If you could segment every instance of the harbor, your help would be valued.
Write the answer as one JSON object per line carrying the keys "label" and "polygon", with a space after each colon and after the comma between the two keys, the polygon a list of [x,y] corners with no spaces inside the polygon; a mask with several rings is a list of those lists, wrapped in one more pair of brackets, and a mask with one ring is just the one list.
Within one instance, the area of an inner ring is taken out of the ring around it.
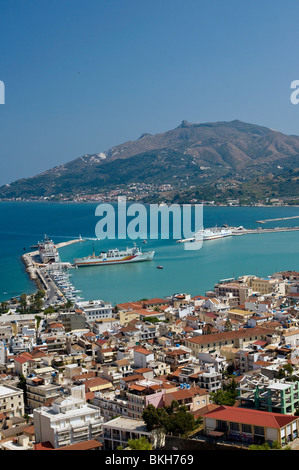
{"label": "harbor", "polygon": [[77,294],[82,293],[74,287],[70,281],[69,269],[75,266],[71,263],[61,261],[59,256],[58,249],[83,241],[81,237],[61,243],[54,244],[52,240],[45,236],[45,240],[37,245],[38,249],[22,255],[22,260],[25,266],[25,269],[31,280],[34,281],[38,289],[43,289],[45,292],[44,306],[46,307],[54,304],[60,304],[69,301],[73,303],[83,299]]}
{"label": "harbor", "polygon": [[[76,267],[75,256],[71,262],[69,255],[62,261],[57,250],[74,244],[85,241],[80,237],[71,240],[56,244],[50,240],[45,244],[39,244],[40,249],[23,254],[21,258],[27,273],[38,289],[42,289],[46,292],[45,301],[45,307],[52,305],[66,304],[68,301],[75,303],[87,297],[92,296],[90,287],[99,282],[101,286],[104,282],[106,291],[108,285],[112,284],[121,276],[124,281],[123,275],[130,276],[134,276],[134,283],[142,283],[142,275],[140,279],[133,274],[132,268],[128,269],[119,265],[117,272],[112,268],[90,270],[85,274],[80,275]],[[224,234],[228,239],[237,236],[256,234],[257,235],[274,233],[295,232],[299,230],[299,226],[291,227],[259,228],[230,227],[224,224],[226,228],[218,229],[218,238],[224,239]],[[158,247],[157,254],[157,258],[159,262],[153,264],[154,268],[158,267],[161,273],[158,277],[152,271],[151,266],[147,270],[137,268],[137,272],[146,274],[153,278],[152,283],[156,283],[161,276],[164,280],[162,267],[167,267],[168,261],[165,266],[165,260],[163,252]],[[207,229],[207,234],[213,241],[213,229]],[[176,255],[175,249],[171,263],[175,263]],[[224,244],[220,243],[218,248],[221,250]],[[129,263],[137,265],[144,263]],[[186,240],[179,240],[176,242],[182,242]],[[192,241],[192,239],[188,239],[185,241]],[[208,247],[210,244],[203,244]],[[44,249],[46,245],[49,249]],[[72,249],[72,253],[77,253]],[[211,246],[215,247],[214,242]],[[200,257],[204,256],[203,252]],[[157,269],[153,270],[157,273]]]}

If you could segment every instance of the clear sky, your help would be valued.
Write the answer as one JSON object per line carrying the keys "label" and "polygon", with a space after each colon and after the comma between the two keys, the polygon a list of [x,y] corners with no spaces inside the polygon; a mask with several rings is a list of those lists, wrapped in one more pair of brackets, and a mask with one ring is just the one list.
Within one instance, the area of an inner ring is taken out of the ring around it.
{"label": "clear sky", "polygon": [[56,0],[0,0],[0,79],[5,85],[5,104],[0,106],[0,184],[30,176],[88,153],[97,153],[128,140],[136,140],[143,132],[158,133],[177,127],[183,119],[192,122],[202,122],[238,119],[276,129],[288,134],[299,134],[299,106],[290,102],[290,83],[299,78],[299,0]]}

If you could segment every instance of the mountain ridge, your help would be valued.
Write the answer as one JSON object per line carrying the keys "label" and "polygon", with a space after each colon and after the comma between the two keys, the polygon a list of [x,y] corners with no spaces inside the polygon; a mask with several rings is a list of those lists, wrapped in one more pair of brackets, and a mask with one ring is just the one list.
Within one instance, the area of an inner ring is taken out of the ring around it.
{"label": "mountain ridge", "polygon": [[184,120],[174,129],[155,134],[143,133],[138,139],[125,142],[98,153],[84,155],[31,177],[17,180],[0,188],[0,199],[17,198],[48,197],[97,192],[118,186],[134,183],[163,184],[167,183],[178,189],[185,186],[187,181],[189,185],[215,184],[219,180],[249,181],[260,176],[272,178],[295,171],[299,166],[299,136],[287,135],[264,126],[248,123],[236,119],[232,121],[221,121],[202,123],[190,123]]}

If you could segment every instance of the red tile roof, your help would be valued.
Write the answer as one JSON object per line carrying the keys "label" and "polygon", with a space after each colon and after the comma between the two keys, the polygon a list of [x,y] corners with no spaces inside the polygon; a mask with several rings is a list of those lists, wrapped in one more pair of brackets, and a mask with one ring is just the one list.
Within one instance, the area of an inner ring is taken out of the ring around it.
{"label": "red tile roof", "polygon": [[70,445],[54,449],[57,450],[91,450],[97,448],[103,447],[103,443],[102,445],[98,440],[94,439],[92,439],[92,440],[80,442],[75,444]]}
{"label": "red tile roof", "polygon": [[153,352],[146,349],[142,347],[137,347],[136,349],[135,347],[135,351],[142,354],[147,355],[153,354]]}
{"label": "red tile roof", "polygon": [[279,429],[289,424],[298,419],[296,416],[270,412],[266,412],[262,411],[228,406],[220,406],[212,411],[205,414],[205,418],[210,418],[224,421],[235,422],[257,426]]}

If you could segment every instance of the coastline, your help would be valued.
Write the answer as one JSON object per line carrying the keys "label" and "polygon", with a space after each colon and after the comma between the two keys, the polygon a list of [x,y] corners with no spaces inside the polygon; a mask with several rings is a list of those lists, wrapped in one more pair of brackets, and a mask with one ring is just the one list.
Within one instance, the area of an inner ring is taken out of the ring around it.
{"label": "coastline", "polygon": [[[46,200],[24,199],[19,200],[11,199],[0,199],[0,203],[10,202],[11,203],[30,203],[53,204],[97,204],[106,203],[117,204],[118,200],[117,199],[113,200],[108,199],[96,200],[50,200]],[[226,207],[233,208],[231,207],[239,208],[243,207],[258,208],[264,207],[265,208],[299,208],[299,204],[285,204],[281,203],[277,204],[265,204],[261,203],[255,204],[239,204],[209,203],[205,203],[197,202],[205,207]],[[142,199],[131,199],[127,200],[128,204],[140,203],[145,205],[156,204],[165,204],[169,206],[176,203],[159,202],[153,203],[143,202]],[[187,204],[193,204],[190,202],[183,203],[178,204],[180,205]],[[196,205],[197,203],[192,203]]]}

